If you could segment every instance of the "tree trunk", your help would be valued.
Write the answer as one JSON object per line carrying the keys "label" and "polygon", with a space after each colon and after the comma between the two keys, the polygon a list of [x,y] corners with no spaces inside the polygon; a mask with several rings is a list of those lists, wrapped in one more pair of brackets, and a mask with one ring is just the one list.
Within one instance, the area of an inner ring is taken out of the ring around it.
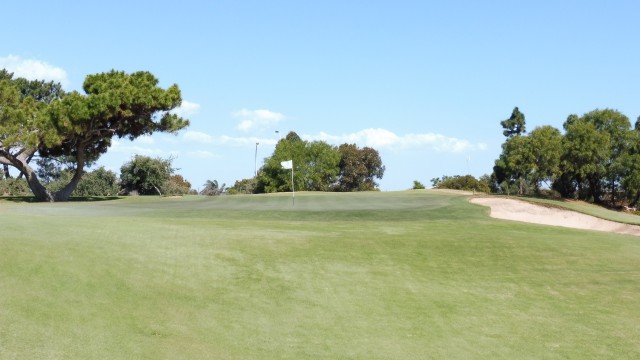
{"label": "tree trunk", "polygon": [[40,182],[35,172],[32,168],[27,165],[26,169],[21,169],[22,173],[24,174],[28,184],[32,192],[38,201],[45,202],[54,202],[55,200],[53,196]]}
{"label": "tree trunk", "polygon": [[16,156],[5,152],[0,153],[3,163],[8,162],[24,175],[30,189],[34,195],[37,201],[44,202],[67,201],[77,186],[83,174],[83,170],[85,162],[85,156],[84,149],[78,148],[76,171],[70,183],[58,192],[52,193],[45,188],[41,183],[35,171],[30,166],[28,162],[37,150],[31,150],[25,151]]}
{"label": "tree trunk", "polygon": [[4,151],[0,151],[0,158],[3,164],[10,164],[22,173],[20,175],[24,175],[32,192],[38,201],[47,201],[51,202],[54,201],[52,196],[40,182],[35,172],[28,164],[28,162],[36,151],[35,149],[25,150],[16,155]]}
{"label": "tree trunk", "polygon": [[10,178],[9,167],[7,164],[3,164],[4,175],[5,179],[9,179]]}
{"label": "tree trunk", "polygon": [[54,194],[54,201],[68,201],[71,194],[76,188],[80,180],[84,174],[85,155],[83,146],[79,146],[77,150],[76,161],[76,167],[74,175],[70,182],[65,186]]}

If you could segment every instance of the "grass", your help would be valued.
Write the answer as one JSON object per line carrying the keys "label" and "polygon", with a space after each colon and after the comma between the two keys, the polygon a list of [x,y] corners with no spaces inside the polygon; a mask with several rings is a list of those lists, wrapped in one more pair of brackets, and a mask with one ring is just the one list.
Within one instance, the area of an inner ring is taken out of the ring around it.
{"label": "grass", "polygon": [[582,201],[566,200],[559,200],[529,197],[515,197],[521,200],[553,207],[562,208],[582,213],[603,219],[633,225],[640,225],[640,216],[630,213],[619,211],[611,210],[604,207]]}
{"label": "grass", "polygon": [[640,353],[640,304],[640,238],[502,221],[487,218],[487,208],[468,203],[465,196],[422,191],[354,194],[296,194],[294,207],[289,195],[166,198],[142,197],[106,201],[44,204],[38,203],[0,202],[0,359],[82,359],[91,358],[190,359],[398,359],[637,358]]}

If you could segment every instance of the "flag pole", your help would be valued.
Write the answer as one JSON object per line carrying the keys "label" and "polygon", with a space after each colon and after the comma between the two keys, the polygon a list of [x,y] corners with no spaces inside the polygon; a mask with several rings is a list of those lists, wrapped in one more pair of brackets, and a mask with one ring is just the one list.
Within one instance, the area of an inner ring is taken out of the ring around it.
{"label": "flag pole", "polygon": [[293,171],[294,173],[293,166],[293,161],[292,163],[291,172],[292,190],[292,203],[294,207],[295,205],[295,195],[294,180],[294,176]]}

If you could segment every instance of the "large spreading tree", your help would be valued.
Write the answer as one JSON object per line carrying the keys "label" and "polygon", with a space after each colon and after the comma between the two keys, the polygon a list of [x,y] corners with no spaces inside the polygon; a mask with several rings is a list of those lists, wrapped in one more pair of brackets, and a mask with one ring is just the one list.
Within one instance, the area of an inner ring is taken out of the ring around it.
{"label": "large spreading tree", "polygon": [[[175,132],[189,125],[189,121],[169,112],[182,104],[181,94],[177,84],[164,89],[158,86],[158,81],[151,73],[142,71],[131,73],[113,71],[87,76],[83,85],[84,95],[78,92],[64,93],[58,84],[14,78],[11,73],[0,71],[0,163],[16,168],[26,179],[32,192],[38,201],[67,201],[83,175],[87,162],[96,160],[109,149],[113,137],[133,139],[156,132]],[[36,154],[44,158],[63,157],[74,161],[73,175],[68,184],[56,191],[46,190],[29,162]]]}

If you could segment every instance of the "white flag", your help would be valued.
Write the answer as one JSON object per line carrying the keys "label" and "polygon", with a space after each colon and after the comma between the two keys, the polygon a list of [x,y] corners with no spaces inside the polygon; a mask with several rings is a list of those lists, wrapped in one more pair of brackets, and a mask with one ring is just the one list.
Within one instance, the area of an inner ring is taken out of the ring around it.
{"label": "white flag", "polygon": [[292,169],[293,165],[292,160],[287,160],[289,161],[283,161],[281,162],[281,166],[285,169]]}

